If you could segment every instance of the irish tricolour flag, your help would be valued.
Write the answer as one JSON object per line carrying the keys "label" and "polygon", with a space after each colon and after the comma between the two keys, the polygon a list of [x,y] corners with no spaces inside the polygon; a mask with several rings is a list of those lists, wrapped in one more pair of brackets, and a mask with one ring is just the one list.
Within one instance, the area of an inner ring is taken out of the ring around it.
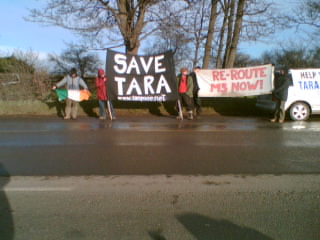
{"label": "irish tricolour flag", "polygon": [[79,102],[84,100],[88,100],[90,96],[90,92],[87,90],[73,90],[61,89],[57,89],[55,90],[58,96],[59,101],[61,101],[67,98],[72,100],[77,101]]}

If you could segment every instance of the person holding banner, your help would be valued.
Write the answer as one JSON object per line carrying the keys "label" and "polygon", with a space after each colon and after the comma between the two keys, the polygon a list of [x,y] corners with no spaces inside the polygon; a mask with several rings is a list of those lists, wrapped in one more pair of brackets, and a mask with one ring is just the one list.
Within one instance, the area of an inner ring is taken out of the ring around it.
{"label": "person holding banner", "polygon": [[[51,88],[54,90],[65,85],[67,90],[80,90],[80,86],[86,90],[87,91],[88,91],[88,87],[84,80],[77,75],[77,71],[74,67],[70,70],[70,74],[66,76],[54,86]],[[69,96],[66,100],[65,114],[64,119],[66,120],[72,118],[72,119],[76,119],[77,118],[78,106],[79,105],[78,101],[74,100],[72,100]]]}
{"label": "person holding banner", "polygon": [[99,119],[103,120],[106,119],[106,103],[108,103],[108,108],[110,115],[111,120],[116,118],[115,117],[115,116],[112,103],[109,100],[107,96],[107,92],[106,87],[107,79],[105,75],[105,73],[103,69],[98,69],[98,74],[95,80],[96,91],[96,95],[98,100],[99,106],[99,111],[100,115]]}
{"label": "person holding banner", "polygon": [[178,96],[179,114],[178,119],[182,121],[182,105],[185,105],[186,108],[188,113],[188,119],[191,120],[193,119],[193,82],[192,77],[188,74],[188,70],[185,68],[180,68],[180,73],[177,77],[178,91]]}
{"label": "person holding banner", "polygon": [[272,121],[270,122],[276,122],[283,123],[285,119],[285,103],[287,99],[288,95],[288,89],[291,84],[291,81],[289,77],[286,73],[284,69],[281,69],[280,72],[275,74],[274,85],[274,89],[272,93],[273,97],[276,102],[276,108],[274,114],[274,118],[270,120]]}
{"label": "person holding banner", "polygon": [[191,74],[190,74],[193,80],[193,102],[194,106],[197,116],[198,117],[199,117],[202,111],[201,105],[201,101],[198,95],[198,93],[200,89],[199,87],[197,78],[196,73],[200,68],[198,65],[197,68],[196,66]]}

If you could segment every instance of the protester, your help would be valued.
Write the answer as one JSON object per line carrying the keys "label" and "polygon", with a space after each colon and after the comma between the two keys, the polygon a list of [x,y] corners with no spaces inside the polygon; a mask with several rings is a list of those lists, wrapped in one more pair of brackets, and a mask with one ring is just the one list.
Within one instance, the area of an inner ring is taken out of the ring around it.
{"label": "protester", "polygon": [[[80,90],[80,86],[86,90],[88,90],[87,84],[86,84],[84,80],[77,75],[77,70],[74,68],[72,68],[69,75],[67,75],[60,81],[54,86],[51,88],[54,90],[63,86],[66,86],[67,91],[68,90]],[[75,101],[68,98],[66,100],[65,114],[64,119],[71,119],[69,118],[75,119],[77,118],[78,108],[79,102]]]}
{"label": "protester", "polygon": [[202,110],[201,105],[201,101],[198,95],[198,93],[200,89],[199,87],[197,78],[196,73],[200,68],[198,65],[197,67],[195,67],[193,71],[190,75],[192,77],[193,81],[193,102],[195,110],[197,115],[195,116],[199,117],[201,114]]}
{"label": "protester", "polygon": [[105,73],[103,69],[98,69],[98,74],[95,80],[95,82],[97,93],[96,93],[99,105],[100,119],[104,120],[105,118],[106,120],[106,103],[110,103],[108,105],[109,110],[111,114],[111,120],[116,118],[114,112],[112,102],[109,100],[108,100],[106,87],[107,79],[105,75]]}
{"label": "protester", "polygon": [[283,123],[285,119],[285,105],[288,95],[288,89],[291,84],[291,81],[288,75],[284,69],[280,69],[280,72],[275,74],[274,85],[274,89],[272,93],[273,98],[276,102],[276,108],[274,114],[274,118],[270,120],[272,121],[270,122],[276,122]]}
{"label": "protester", "polygon": [[[179,100],[181,104],[181,109],[180,107],[178,111],[182,111],[182,104],[183,106],[184,104],[186,108],[188,113],[188,119],[191,120],[193,119],[193,82],[192,77],[188,74],[188,70],[185,68],[181,68],[180,73],[177,77],[178,91]],[[179,114],[178,119],[182,120]],[[182,114],[182,112],[181,112],[181,116]]]}

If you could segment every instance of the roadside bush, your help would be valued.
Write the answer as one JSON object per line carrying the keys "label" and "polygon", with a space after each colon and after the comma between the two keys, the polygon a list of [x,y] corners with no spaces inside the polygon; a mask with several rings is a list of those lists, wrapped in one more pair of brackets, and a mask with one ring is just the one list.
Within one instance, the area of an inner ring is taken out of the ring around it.
{"label": "roadside bush", "polygon": [[42,72],[42,73],[37,72],[33,74],[29,73],[18,73],[4,74],[0,74],[1,83],[0,88],[0,100],[4,101],[25,100],[45,100],[50,92],[50,84],[51,80],[47,73]]}

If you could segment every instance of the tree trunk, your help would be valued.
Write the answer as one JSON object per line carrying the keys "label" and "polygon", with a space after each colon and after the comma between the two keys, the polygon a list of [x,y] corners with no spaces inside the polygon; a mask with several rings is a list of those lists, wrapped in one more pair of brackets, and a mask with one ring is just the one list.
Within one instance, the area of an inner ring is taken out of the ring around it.
{"label": "tree trunk", "polygon": [[228,18],[228,27],[226,43],[225,48],[224,58],[222,66],[224,68],[226,68],[226,63],[228,60],[228,59],[230,52],[232,39],[233,29],[234,18],[235,6],[235,0],[229,0],[228,6],[225,7],[227,8],[226,12],[228,15],[227,20]]}
{"label": "tree trunk", "polygon": [[120,14],[118,14],[117,19],[119,28],[124,40],[124,44],[126,49],[126,53],[131,54],[137,54],[140,44],[139,36],[144,26],[144,18],[146,9],[146,5],[149,1],[140,1],[139,6],[134,6],[134,0],[119,0],[117,1]]}
{"label": "tree trunk", "polygon": [[227,0],[224,0],[224,5],[222,6],[224,10],[224,16],[222,26],[220,32],[219,40],[219,44],[217,52],[216,63],[216,68],[222,68],[222,53],[224,45],[224,41],[225,31],[227,25],[228,13],[228,5]]}
{"label": "tree trunk", "polygon": [[217,8],[218,0],[212,0],[211,13],[209,25],[208,33],[205,46],[203,61],[203,65],[202,67],[206,69],[209,68],[209,65],[211,53],[212,45],[214,30],[214,28],[217,16]]}
{"label": "tree trunk", "polygon": [[230,44],[227,49],[227,53],[226,55],[224,67],[227,68],[232,68],[234,64],[236,56],[236,53],[240,36],[241,29],[244,12],[245,2],[247,0],[239,0],[237,9],[236,18],[233,31],[232,38]]}
{"label": "tree trunk", "polygon": [[201,4],[201,8],[199,8],[199,18],[196,14],[196,17],[200,19],[199,22],[197,21],[194,22],[194,27],[195,45],[195,52],[193,62],[193,68],[194,68],[199,65],[199,53],[201,49],[201,43],[203,39],[203,37],[201,33],[203,31],[204,25],[206,4],[207,0],[202,0]]}

